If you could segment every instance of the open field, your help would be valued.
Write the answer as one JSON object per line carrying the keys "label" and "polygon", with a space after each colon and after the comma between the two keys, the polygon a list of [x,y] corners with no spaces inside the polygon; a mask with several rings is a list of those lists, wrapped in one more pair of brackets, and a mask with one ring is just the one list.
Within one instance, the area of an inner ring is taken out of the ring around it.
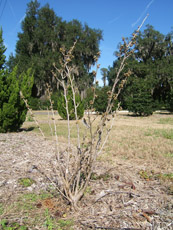
{"label": "open field", "polygon": [[[60,196],[50,182],[39,171],[32,168],[33,165],[37,165],[41,170],[45,171],[47,176],[53,180],[57,178],[52,169],[51,161],[54,161],[54,148],[50,126],[47,120],[48,115],[44,112],[35,112],[36,118],[40,121],[40,125],[45,133],[48,140],[44,141],[38,129],[30,116],[28,116],[23,126],[23,131],[16,133],[0,134],[0,155],[1,159],[0,164],[0,212],[1,228],[6,229],[13,224],[18,224],[18,228],[14,227],[10,229],[53,229],[57,230],[96,229],[100,226],[104,229],[172,229],[173,209],[173,138],[173,115],[166,113],[156,113],[149,117],[136,117],[123,113],[118,114],[116,118],[108,141],[103,150],[103,154],[99,156],[91,180],[91,182],[82,200],[78,211],[74,212]],[[60,143],[65,147],[67,140],[67,135],[66,122],[56,114],[57,132]],[[71,127],[72,143],[75,144],[77,137],[74,121],[70,121]],[[81,134],[87,131],[80,120]]]}

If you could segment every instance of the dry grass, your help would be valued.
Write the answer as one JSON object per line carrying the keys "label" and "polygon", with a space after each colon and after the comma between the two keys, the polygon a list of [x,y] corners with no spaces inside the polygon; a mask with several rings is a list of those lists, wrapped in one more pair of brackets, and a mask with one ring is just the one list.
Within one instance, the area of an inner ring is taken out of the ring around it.
{"label": "dry grass", "polygon": [[[169,114],[160,113],[156,113],[149,117],[137,117],[131,116],[127,114],[119,113],[116,119],[108,141],[104,148],[102,156],[99,157],[99,160],[108,160],[112,162],[112,164],[116,163],[118,160],[122,160],[132,162],[137,165],[144,168],[146,167],[153,170],[161,170],[165,172],[171,172],[172,168],[173,160],[173,150],[172,146],[173,142],[173,128],[172,124],[173,119],[173,115]],[[48,138],[52,138],[51,133],[50,126],[47,121],[48,120],[48,116],[45,111],[43,112],[35,112],[35,116],[40,122],[40,124],[45,134]],[[67,142],[67,126],[66,121],[62,120],[56,113],[57,133],[61,142]],[[75,121],[70,121],[71,127],[71,131],[72,141],[74,144],[77,138],[76,127]],[[34,122],[25,122],[23,126],[25,128],[35,127]],[[86,132],[81,120],[80,123],[80,128],[82,135]],[[39,129],[35,128],[31,131],[39,133]],[[96,121],[96,123],[99,118]]]}

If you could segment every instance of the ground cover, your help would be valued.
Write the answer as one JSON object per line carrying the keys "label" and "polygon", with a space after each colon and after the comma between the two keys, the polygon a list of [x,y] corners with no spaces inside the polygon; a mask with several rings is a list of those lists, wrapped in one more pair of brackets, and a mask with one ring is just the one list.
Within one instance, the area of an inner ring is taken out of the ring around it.
{"label": "ground cover", "polygon": [[[98,158],[88,187],[83,198],[80,202],[78,211],[74,211],[60,195],[54,186],[57,182],[57,178],[54,170],[56,166],[54,151],[55,147],[52,140],[50,125],[47,121],[47,116],[46,112],[34,112],[46,134],[47,140],[44,140],[31,117],[28,117],[22,128],[21,132],[14,133],[0,134],[0,229],[43,229],[68,230],[86,229],[172,229],[173,209],[173,125],[173,116],[168,113],[156,113],[149,117],[135,117],[125,113],[118,114],[108,141],[103,150],[103,154]],[[56,115],[57,130],[60,143],[64,148],[67,139],[66,122]],[[72,126],[72,140],[74,144],[77,136],[73,128],[75,125],[75,121],[70,121]],[[83,133],[85,130],[81,120],[80,126]]]}

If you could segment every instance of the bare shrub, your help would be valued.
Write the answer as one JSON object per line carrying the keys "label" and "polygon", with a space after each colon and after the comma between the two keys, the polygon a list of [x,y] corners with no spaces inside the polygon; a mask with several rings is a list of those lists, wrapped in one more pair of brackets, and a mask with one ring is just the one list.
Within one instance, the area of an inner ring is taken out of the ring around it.
{"label": "bare shrub", "polygon": [[[47,86],[47,91],[50,102],[50,109],[49,113],[51,114],[54,125],[52,131],[55,135],[56,151],[55,155],[57,166],[56,174],[57,172],[58,183],[56,186],[58,190],[70,203],[73,207],[77,207],[78,202],[82,197],[89,183],[97,157],[101,154],[103,148],[108,138],[113,125],[114,120],[116,116],[116,111],[113,111],[113,106],[125,84],[127,79],[131,74],[130,68],[122,77],[120,75],[126,63],[126,61],[134,52],[133,48],[135,44],[136,38],[139,31],[148,16],[146,16],[142,23],[138,28],[136,32],[132,34],[132,39],[128,42],[122,37],[123,45],[120,46],[119,55],[121,62],[120,66],[116,73],[116,77],[111,91],[108,91],[108,102],[106,112],[99,116],[91,116],[91,111],[93,111],[93,106],[96,96],[95,90],[98,83],[96,79],[97,72],[100,66],[101,65],[97,64],[96,71],[92,71],[95,79],[93,89],[93,96],[88,109],[86,118],[82,119],[85,126],[85,130],[84,134],[81,133],[80,124],[77,109],[79,105],[76,101],[76,95],[78,92],[75,82],[75,75],[77,72],[77,67],[72,64],[73,54],[73,49],[74,51],[77,40],[68,52],[63,47],[60,50],[62,54],[61,67],[59,70],[56,66],[54,62],[54,70],[53,74],[56,79],[63,89],[65,102],[65,106],[67,117],[67,123],[68,137],[66,149],[61,150],[60,146],[61,144],[58,139],[57,133],[57,129],[53,107],[53,102],[51,99],[51,90],[49,86]],[[70,113],[68,104],[69,102],[67,97],[69,87],[72,91],[72,96],[74,107],[75,120],[77,136],[77,142],[75,146],[71,141],[71,132]],[[32,115],[32,110],[30,110],[26,100],[23,98],[29,110]],[[96,64],[100,54],[98,53],[95,58]],[[117,110],[121,107],[119,102]],[[117,91],[115,92],[117,85],[119,86]],[[43,133],[40,128],[41,134],[45,137]],[[39,128],[39,123],[35,120],[37,124]]]}

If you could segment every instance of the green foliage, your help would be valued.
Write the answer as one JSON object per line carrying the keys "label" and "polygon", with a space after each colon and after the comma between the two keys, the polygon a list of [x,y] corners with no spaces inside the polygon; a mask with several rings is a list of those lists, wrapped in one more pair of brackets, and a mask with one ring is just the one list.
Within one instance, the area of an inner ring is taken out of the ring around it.
{"label": "green foliage", "polygon": [[26,71],[28,72],[20,75],[18,79],[17,74],[17,67],[15,67],[13,71],[10,73],[4,73],[0,74],[0,132],[8,132],[17,131],[21,126],[25,120],[27,112],[27,109],[23,101],[20,96],[20,90],[22,91],[24,96],[27,98],[31,94],[31,90],[33,82],[33,75],[32,75],[30,70]]}
{"label": "green foliage", "polygon": [[168,130],[162,129],[153,129],[155,130],[149,129],[145,134],[146,136],[150,136],[155,135],[153,136],[161,137],[167,139],[173,140],[173,129],[166,129]]}
{"label": "green foliage", "polygon": [[45,212],[46,221],[45,222],[45,226],[46,226],[48,230],[53,230],[54,228],[54,224],[52,218],[49,213],[49,211],[47,208]]}
{"label": "green foliage", "polygon": [[[106,86],[102,88],[97,88],[96,91],[96,95],[97,95],[94,103],[94,107],[96,111],[100,113],[105,112],[108,104],[108,96],[110,89],[110,87]],[[117,106],[116,102],[113,107],[113,110],[115,110]]]}
{"label": "green foliage", "polygon": [[10,223],[6,220],[4,219],[0,221],[0,226],[1,228],[0,229],[5,230],[26,230],[29,228],[25,227],[27,226],[21,225],[18,223],[16,222]]}
{"label": "green foliage", "polygon": [[88,88],[86,91],[86,96],[83,100],[84,108],[87,110],[92,108],[90,107],[92,107],[90,103],[93,99],[94,93],[93,92],[93,88]]}
{"label": "green foliage", "polygon": [[74,228],[72,228],[74,224],[73,220],[67,220],[59,219],[58,222],[59,226],[60,224],[60,229],[57,230],[62,230],[65,229],[63,230],[67,229],[71,230]]}
{"label": "green foliage", "polygon": [[50,101],[47,99],[43,99],[34,97],[30,97],[28,101],[28,103],[31,109],[34,110],[48,110],[46,109],[50,107]]}
{"label": "green foliage", "polygon": [[108,73],[108,69],[106,68],[101,68],[100,72],[101,72],[103,83],[105,88],[106,85],[106,82]]}
{"label": "green foliage", "polygon": [[[69,87],[67,91],[68,110],[69,115],[69,119],[72,120],[76,119],[75,114],[75,110],[73,98],[73,95],[71,87]],[[66,102],[65,98],[63,93],[61,93],[58,99],[58,104],[57,109],[59,114],[63,119],[67,120]],[[84,113],[84,107],[83,102],[82,102],[79,94],[77,92],[75,95],[75,101],[77,108],[77,115],[78,119],[81,119],[83,117]]]}
{"label": "green foliage", "polygon": [[129,96],[126,99],[127,109],[131,112],[135,113],[136,115],[143,116],[148,116],[152,114],[155,108],[154,109],[153,101],[150,88],[146,81],[142,79],[136,79],[133,79],[133,84],[130,88]]}
{"label": "green foliage", "polygon": [[6,61],[6,59],[5,61],[6,57],[4,53],[5,53],[6,49],[4,45],[3,39],[3,35],[2,28],[0,30],[0,70],[4,69],[4,65]]}
{"label": "green foliage", "polygon": [[51,71],[55,70],[54,69],[53,63],[56,63],[56,67],[60,69],[60,61],[61,55],[60,48],[64,47],[67,51],[77,39],[77,43],[73,55],[73,64],[78,65],[78,73],[75,77],[76,82],[80,91],[85,89],[92,83],[93,79],[89,72],[90,66],[95,63],[94,56],[99,52],[99,42],[102,38],[102,33],[100,30],[92,29],[86,24],[83,26],[79,21],[75,20],[68,22],[64,21],[56,15],[53,9],[50,8],[48,4],[40,8],[39,2],[35,0],[28,3],[25,18],[22,22],[22,31],[18,35],[18,40],[16,46],[16,55],[14,58],[10,57],[9,63],[11,67],[13,63],[19,63],[19,73],[25,72],[28,68],[32,67],[34,70],[34,85],[37,91],[33,91],[33,96],[41,97],[45,92],[45,83],[49,84],[53,90],[57,90],[57,85]]}
{"label": "green foliage", "polygon": [[172,89],[169,96],[168,95],[167,105],[167,109],[171,112],[173,112],[173,89]]}
{"label": "green foliage", "polygon": [[6,49],[4,48],[2,36],[2,30],[0,30],[0,85],[0,132],[6,132],[17,131],[21,126],[25,120],[27,111],[26,107],[23,101],[20,97],[20,89],[23,93],[24,97],[28,98],[30,96],[32,87],[33,85],[33,76],[31,68],[27,70],[26,73],[22,73],[19,77],[17,71],[17,65],[13,70],[13,71],[9,73],[4,69],[5,57],[4,53]]}
{"label": "green foliage", "polygon": [[32,185],[32,184],[36,182],[32,179],[30,178],[20,178],[18,181],[20,185],[22,185],[24,187],[28,187]]}
{"label": "green foliage", "polygon": [[[172,94],[173,85],[172,81],[173,65],[172,45],[173,37],[173,33],[169,33],[168,35],[164,35],[154,29],[152,25],[147,25],[144,31],[140,32],[136,42],[135,48],[134,55],[129,58],[124,69],[121,74],[121,78],[123,75],[129,68],[133,74],[133,78],[128,79],[125,87],[122,91],[118,98],[123,108],[127,109],[127,102],[130,110],[140,115],[146,115],[151,114],[154,109],[159,109],[166,108],[173,112],[173,99]],[[114,81],[117,70],[120,64],[120,60],[119,58],[113,63],[113,67],[109,67],[108,76],[108,81],[110,86],[112,86]],[[143,89],[138,89],[134,86],[137,82],[138,88],[145,88]],[[143,105],[141,103],[144,101]],[[118,51],[117,56],[118,58]]]}

